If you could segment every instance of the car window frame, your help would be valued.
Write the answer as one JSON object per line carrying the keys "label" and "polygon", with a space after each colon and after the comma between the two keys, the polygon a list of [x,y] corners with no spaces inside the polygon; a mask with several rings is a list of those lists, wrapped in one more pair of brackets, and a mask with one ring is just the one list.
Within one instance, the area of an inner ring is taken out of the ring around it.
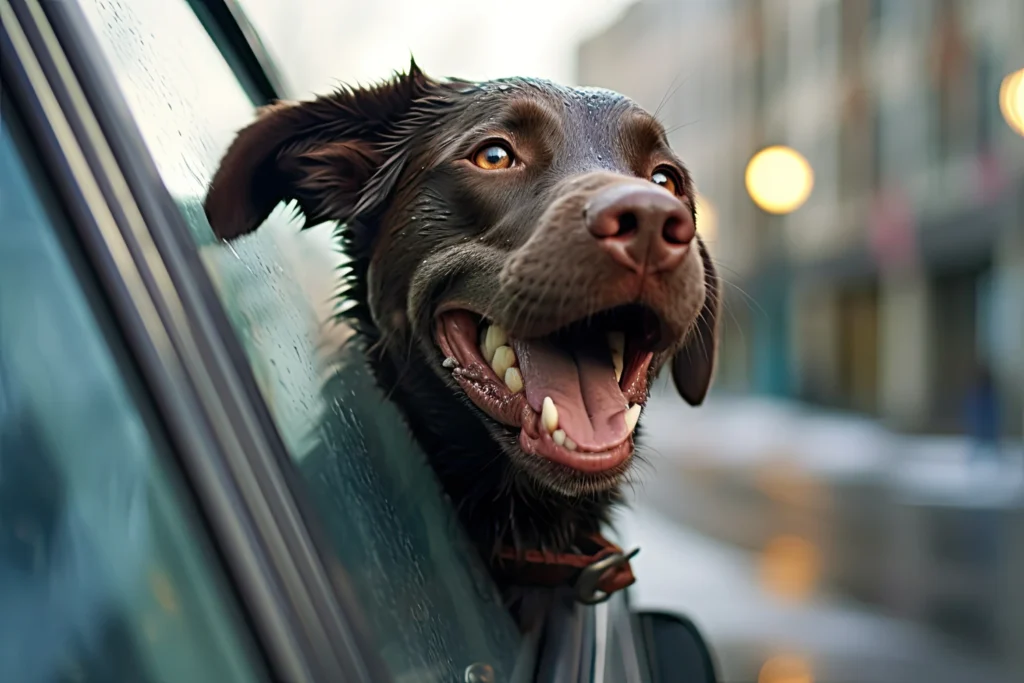
{"label": "car window frame", "polygon": [[181,216],[157,169],[78,4],[43,0],[0,0],[0,61],[6,98],[18,109],[41,163],[101,290],[170,440],[175,462],[195,494],[211,540],[223,554],[224,570],[239,596],[253,635],[278,679],[292,681],[389,680],[362,625],[358,603],[344,591],[344,570],[326,560],[330,552],[308,521],[295,491],[289,457],[238,341]]}
{"label": "car window frame", "polygon": [[250,98],[256,102],[269,103],[285,98],[292,90],[239,3],[235,0],[188,0],[198,18],[230,64]]}
{"label": "car window frame", "polygon": [[[13,374],[11,416],[17,421],[28,416],[28,438],[43,448],[48,470],[46,477],[61,495],[69,547],[97,549],[110,528],[109,521],[91,517],[76,494],[95,494],[100,481],[71,463],[83,455],[97,456],[100,460],[85,459],[86,468],[91,471],[91,463],[107,469],[111,458],[120,459],[128,468],[123,481],[110,481],[113,506],[120,500],[130,518],[112,523],[128,534],[134,522],[141,522],[142,539],[125,537],[120,539],[136,551],[134,570],[140,573],[149,562],[149,580],[158,582],[160,589],[152,588],[154,597],[170,602],[161,605],[162,613],[182,616],[182,625],[199,626],[199,634],[212,616],[231,631],[221,665],[229,658],[242,658],[256,681],[273,681],[266,653],[255,641],[239,593],[227,576],[222,558],[197,507],[197,497],[170,453],[170,438],[133,360],[126,354],[127,346],[100,291],[95,271],[87,261],[74,232],[63,202],[57,198],[53,182],[39,163],[39,150],[5,84],[0,85],[0,109],[3,115],[0,133],[8,141],[3,151],[5,163],[25,186],[27,196],[15,200],[40,234],[19,246],[31,245],[27,257],[52,272],[70,304],[66,323],[85,335],[69,343],[100,347],[95,357],[99,367],[72,371],[61,385],[74,394],[86,386],[103,400],[115,399],[106,406],[116,411],[103,417],[131,423],[146,436],[137,435],[137,450],[103,455],[89,448],[90,438],[80,443],[86,450],[78,451],[74,442],[62,441],[57,426],[43,404],[44,412],[32,419],[32,394],[40,385],[33,376],[39,361],[46,362],[47,352],[42,357],[29,350],[28,363]],[[109,586],[110,596],[118,596],[112,622],[96,622],[114,625],[105,644],[125,648],[126,660],[161,676],[165,671],[159,662],[168,655],[163,637],[152,638],[160,628],[154,614],[144,615],[130,586],[116,583]],[[78,650],[73,642],[64,642],[75,672],[94,678],[89,651]],[[62,575],[51,563],[42,570],[57,586],[73,584],[87,574]],[[28,296],[53,296],[49,285],[21,281],[18,291]],[[197,611],[192,599],[211,589],[213,601]],[[144,507],[133,507],[122,495],[133,487]],[[181,585],[182,569],[190,573],[198,569],[196,585]],[[133,624],[147,636],[136,641],[123,628]],[[16,426],[13,455],[15,464],[19,459],[18,431]],[[91,407],[72,399],[76,414]],[[122,579],[142,581],[141,574],[120,574]],[[57,628],[75,629],[75,616]],[[12,482],[23,479],[16,465]],[[6,348],[0,350],[0,366],[4,363]],[[4,367],[0,368],[0,384],[4,384]],[[103,646],[91,653],[99,656]],[[5,399],[0,385],[0,403]]]}

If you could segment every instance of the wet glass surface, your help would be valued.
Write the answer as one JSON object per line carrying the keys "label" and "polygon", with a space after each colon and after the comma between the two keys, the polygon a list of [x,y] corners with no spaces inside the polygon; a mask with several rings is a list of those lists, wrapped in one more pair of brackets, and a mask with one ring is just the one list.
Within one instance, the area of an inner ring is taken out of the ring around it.
{"label": "wet glass surface", "polygon": [[[362,605],[386,662],[398,681],[457,681],[472,662],[488,663],[503,681],[510,674],[520,639],[491,582],[463,538],[452,511],[401,417],[376,387],[357,345],[343,345],[349,331],[330,322],[334,269],[340,262],[326,231],[299,232],[288,210],[279,207],[256,233],[228,245],[215,243],[201,206],[206,186],[234,133],[253,118],[255,109],[217,48],[184,1],[155,0],[127,2],[97,1],[83,3],[161,173],[188,221],[284,439],[307,484],[303,493],[310,495]],[[321,354],[343,347],[342,354]]]}
{"label": "wet glass surface", "polygon": [[93,311],[91,299],[65,251],[66,230],[47,209],[57,204],[28,174],[5,114],[0,130],[0,196],[4,205],[0,222],[0,681],[24,683],[112,683],[225,683],[260,680],[239,621],[210,550],[191,516],[193,503],[166,464],[163,439],[151,430],[132,394],[133,381],[115,337]]}

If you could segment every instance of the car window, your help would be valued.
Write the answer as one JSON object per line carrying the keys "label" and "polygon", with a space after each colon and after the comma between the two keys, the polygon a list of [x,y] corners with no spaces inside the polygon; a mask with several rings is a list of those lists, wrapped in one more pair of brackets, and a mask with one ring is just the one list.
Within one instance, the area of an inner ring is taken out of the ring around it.
{"label": "car window", "polygon": [[595,619],[600,640],[596,655],[595,670],[603,674],[594,679],[605,681],[626,681],[638,683],[646,678],[637,647],[639,640],[626,597],[621,593],[614,596],[607,602],[597,606]]}
{"label": "car window", "polygon": [[120,350],[96,313],[62,243],[63,225],[48,209],[55,205],[19,152],[6,106],[0,126],[0,549],[0,680],[23,683],[131,681],[141,683],[224,683],[259,680],[256,659],[209,546],[191,516],[192,503],[169,465],[160,435],[150,430],[124,374]]}
{"label": "car window", "polygon": [[347,329],[329,322],[333,310],[334,274],[339,262],[328,230],[300,232],[289,211],[280,206],[259,231],[230,245],[216,243],[200,205],[207,185],[235,132],[253,119],[255,107],[226,60],[185,0],[86,0],[82,3],[164,180],[180,206],[252,365],[264,397],[299,471],[305,475],[306,489],[362,602],[385,661],[397,680],[461,680],[469,665],[489,666],[501,680],[508,680],[519,643],[519,635],[482,566],[463,537],[455,516],[399,414],[378,390],[356,345],[346,345]]}

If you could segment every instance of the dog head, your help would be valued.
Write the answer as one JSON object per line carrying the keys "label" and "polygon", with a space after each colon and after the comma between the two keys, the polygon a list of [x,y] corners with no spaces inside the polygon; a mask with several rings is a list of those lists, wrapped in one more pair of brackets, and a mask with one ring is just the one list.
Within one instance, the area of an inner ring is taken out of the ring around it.
{"label": "dog head", "polygon": [[613,489],[627,471],[634,454],[633,435],[653,377],[668,363],[679,392],[690,405],[702,402],[711,382],[716,346],[719,288],[713,265],[697,233],[693,183],[656,120],[627,98],[610,91],[563,87],[547,82],[519,79],[482,83],[431,80],[413,64],[408,72],[373,88],[347,89],[310,101],[269,106],[233,142],[212,182],[204,207],[218,237],[230,239],[255,230],[279,203],[293,201],[309,226],[332,220],[341,224],[353,262],[349,295],[355,301],[354,318],[379,351],[376,362],[401,395],[417,394],[403,406],[418,432],[430,435],[433,465],[445,469],[436,452],[460,450],[478,457],[481,469],[498,459],[519,477],[551,493],[574,497]]}

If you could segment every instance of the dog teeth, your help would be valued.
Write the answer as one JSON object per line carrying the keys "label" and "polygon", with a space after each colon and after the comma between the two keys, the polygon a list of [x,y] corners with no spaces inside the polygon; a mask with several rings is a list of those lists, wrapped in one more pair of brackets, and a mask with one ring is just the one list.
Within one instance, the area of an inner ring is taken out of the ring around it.
{"label": "dog teeth", "polygon": [[522,375],[518,368],[514,367],[508,367],[504,374],[504,381],[507,386],[512,392],[514,394],[521,392],[524,387]]}
{"label": "dog teeth", "polygon": [[498,349],[506,345],[508,341],[508,336],[506,331],[499,325],[489,325],[483,332],[481,336],[481,351],[484,358],[488,363],[492,363]]}
{"label": "dog teeth", "polygon": [[558,412],[553,400],[549,397],[545,397],[542,404],[542,408],[541,417],[544,428],[550,433],[554,433],[558,428]]}
{"label": "dog teeth", "polygon": [[607,333],[607,340],[611,351],[613,364],[615,371],[616,381],[621,381],[624,365],[625,335],[623,332],[612,331]]}
{"label": "dog teeth", "polygon": [[641,405],[639,403],[631,405],[625,413],[625,419],[628,432],[632,433],[637,425],[641,411]]}
{"label": "dog teeth", "polygon": [[566,435],[564,442],[564,446],[567,450],[574,451],[577,449],[577,444]]}
{"label": "dog teeth", "polygon": [[495,351],[491,362],[491,366],[496,375],[500,378],[504,378],[508,369],[512,367],[516,364],[516,358],[513,349],[508,346],[499,346]]}
{"label": "dog teeth", "polygon": [[607,333],[607,338],[609,346],[613,353],[623,354],[625,349],[625,336],[624,332],[612,331]]}
{"label": "dog teeth", "polygon": [[560,429],[556,429],[552,434],[552,438],[556,445],[562,446],[565,444],[567,437],[565,431]]}
{"label": "dog teeth", "polygon": [[458,365],[457,360],[453,357],[446,357],[443,361],[442,366],[447,369],[453,369]]}

